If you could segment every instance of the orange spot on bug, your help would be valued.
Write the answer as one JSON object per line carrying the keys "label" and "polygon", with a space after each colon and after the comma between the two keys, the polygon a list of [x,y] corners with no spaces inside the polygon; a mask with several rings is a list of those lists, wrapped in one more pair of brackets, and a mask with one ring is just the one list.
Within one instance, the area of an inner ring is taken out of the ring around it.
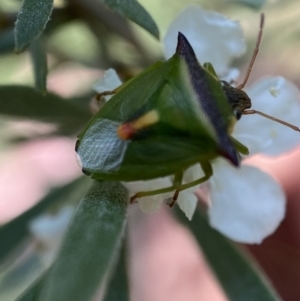
{"label": "orange spot on bug", "polygon": [[117,134],[120,138],[124,140],[128,140],[132,138],[136,132],[137,131],[133,128],[132,123],[124,123],[119,126],[117,130]]}
{"label": "orange spot on bug", "polygon": [[118,128],[117,130],[117,134],[121,139],[126,140],[131,139],[137,132],[154,124],[158,122],[159,120],[159,115],[157,111],[156,110],[152,110],[135,120],[130,122],[121,124]]}

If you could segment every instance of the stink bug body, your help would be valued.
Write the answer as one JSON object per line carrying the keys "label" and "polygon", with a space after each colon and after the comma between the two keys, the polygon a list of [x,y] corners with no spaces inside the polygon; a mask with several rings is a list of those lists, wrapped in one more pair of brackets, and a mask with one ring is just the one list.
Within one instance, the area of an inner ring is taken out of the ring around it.
{"label": "stink bug body", "polygon": [[[234,88],[227,83],[219,80],[210,64],[200,65],[190,44],[183,34],[179,33],[176,53],[165,63],[158,62],[118,88],[115,94],[91,120],[79,137],[76,147],[84,172],[99,180],[126,181],[148,180],[169,175],[175,175],[173,186],[153,191],[141,192],[133,197],[132,201],[139,197],[174,191],[174,202],[180,191],[206,181],[212,174],[210,162],[221,155],[237,167],[240,163],[240,153],[247,154],[247,148],[232,138],[230,134],[235,122],[244,114],[258,113],[252,110],[246,111],[252,106],[249,98],[241,89],[246,83],[257,53],[262,34],[263,20],[262,15],[260,33],[255,51],[248,72],[242,85]],[[185,170],[196,163],[200,164],[205,174],[201,179],[182,185],[182,175]]]}

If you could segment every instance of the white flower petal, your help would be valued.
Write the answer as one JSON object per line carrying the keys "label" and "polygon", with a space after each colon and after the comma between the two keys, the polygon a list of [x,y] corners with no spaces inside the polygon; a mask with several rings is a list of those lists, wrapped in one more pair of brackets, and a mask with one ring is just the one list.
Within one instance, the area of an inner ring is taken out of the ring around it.
{"label": "white flower petal", "polygon": [[[265,135],[261,135],[259,129],[255,129],[255,126],[252,125],[252,127],[250,127],[245,131],[247,132],[243,132],[240,130],[234,130],[233,134],[232,134],[235,139],[236,137],[236,139],[247,147],[249,151],[249,156],[246,157],[252,156],[258,153],[262,152],[263,149],[265,149],[270,146],[273,142],[273,141],[270,136]],[[249,118],[248,116],[245,118]]]}
{"label": "white flower petal", "polygon": [[[285,152],[291,149],[300,143],[300,134],[297,132],[283,125],[258,115],[250,115],[244,116],[237,123],[234,130],[233,136],[249,148],[251,154],[258,152],[263,152],[269,155],[277,155]],[[252,100],[252,108],[295,125],[300,126],[299,118],[300,112],[299,91],[296,86],[281,77],[275,77],[262,80],[247,90],[248,95]],[[250,145],[248,139],[252,134],[254,145]],[[271,94],[270,89],[276,90],[277,92],[275,97]]]}
{"label": "white flower petal", "polygon": [[150,191],[168,187],[172,185],[172,182],[170,177],[162,177],[164,178],[159,178],[151,180],[143,181],[142,181],[122,182],[123,185],[129,190],[132,195],[138,192],[145,191]]}
{"label": "white flower petal", "polygon": [[[180,192],[177,201],[177,203],[182,211],[183,211],[188,219],[191,220],[195,211],[197,204],[198,200],[194,193],[197,189],[199,185],[196,185],[196,186],[186,189]],[[187,169],[184,173],[182,182],[183,184],[187,184],[203,177],[204,173],[200,165],[201,164],[195,164]]]}
{"label": "white flower petal", "polygon": [[176,46],[178,31],[182,32],[187,37],[193,48],[199,61],[202,63],[208,62],[212,63],[218,75],[222,76],[226,74],[233,59],[234,58],[239,56],[245,52],[245,43],[243,39],[243,34],[239,23],[230,20],[220,14],[210,11],[205,11],[200,7],[195,5],[191,5],[181,12],[178,16],[170,25],[166,35],[163,41],[165,57],[169,58],[174,54]]}
{"label": "white flower petal", "polygon": [[184,172],[183,179],[183,184],[186,184],[199,179],[203,177],[204,176],[204,172],[203,172],[201,167],[198,163],[190,167]]}
{"label": "white flower petal", "polygon": [[231,84],[234,81],[233,86],[235,86],[239,83],[235,83],[235,82],[238,78],[240,74],[240,73],[239,69],[235,68],[229,68],[231,69],[227,70],[226,74],[223,76],[221,77],[220,75],[220,79],[225,81]]}
{"label": "white flower petal", "polygon": [[50,246],[54,245],[55,246],[60,243],[60,241],[63,236],[73,214],[74,208],[70,206],[66,206],[61,209],[56,215],[45,214],[38,217],[31,221],[29,225],[29,229],[32,234],[40,241],[45,245]]}
{"label": "white flower petal", "polygon": [[[150,191],[168,187],[172,185],[171,177],[163,177],[165,178],[160,178],[147,181],[124,182],[122,183],[129,191],[131,196],[139,192],[146,191]],[[138,199],[138,202],[141,210],[146,213],[150,213],[158,211],[160,207],[164,200],[168,198],[173,196],[173,192],[168,192],[170,193],[166,193],[145,197]]]}
{"label": "white flower petal", "polygon": [[140,199],[139,199],[138,203],[140,208],[142,212],[146,213],[150,213],[157,212],[160,208],[165,199],[161,196],[163,195],[153,195],[155,196],[144,197]]}
{"label": "white flower petal", "polygon": [[211,205],[208,212],[211,226],[230,238],[236,241],[244,243],[259,243],[266,237],[274,232],[284,217],[285,213],[285,196],[279,184],[272,178],[258,169],[250,166],[244,165],[238,169],[231,166],[224,160],[218,159],[214,164],[214,175],[210,181],[211,187],[210,193]]}
{"label": "white flower petal", "polygon": [[198,201],[197,197],[195,196],[194,191],[197,189],[194,187],[191,188],[180,192],[177,201],[177,203],[182,211],[183,211],[188,219],[191,220],[195,211]]}
{"label": "white flower petal", "polygon": [[[107,91],[111,91],[113,90],[122,84],[122,83],[115,70],[113,69],[109,69],[104,72],[104,76],[96,83],[93,86],[93,90],[97,92],[97,93],[101,93]],[[109,95],[104,97],[107,102],[112,96]]]}
{"label": "white flower petal", "polygon": [[38,217],[31,221],[29,225],[29,230],[34,236],[42,247],[40,248],[41,254],[45,264],[48,265],[52,262],[56,254],[66,231],[75,209],[71,206],[64,206],[56,215],[44,214]]}

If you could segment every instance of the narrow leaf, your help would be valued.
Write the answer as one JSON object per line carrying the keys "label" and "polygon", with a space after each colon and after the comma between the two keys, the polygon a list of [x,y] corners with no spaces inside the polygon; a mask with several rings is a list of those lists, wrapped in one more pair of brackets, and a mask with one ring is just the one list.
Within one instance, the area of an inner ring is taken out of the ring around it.
{"label": "narrow leaf", "polygon": [[84,176],[64,186],[56,189],[55,189],[46,196],[36,205],[0,228],[0,262],[17,246],[28,233],[28,225],[31,220],[38,215],[45,211],[51,206],[58,202],[67,201],[71,194],[73,198],[73,193],[76,192],[77,198],[80,198],[80,193],[83,193],[83,183],[85,186],[86,180]]}
{"label": "narrow leaf", "polygon": [[123,1],[115,0],[100,0],[104,3],[109,7],[114,10],[131,20],[142,27],[159,40],[159,31],[157,25],[147,11],[135,0],[121,0]]}
{"label": "narrow leaf", "polygon": [[39,295],[42,289],[46,279],[49,273],[49,271],[47,271],[40,277],[30,286],[15,300],[18,301],[38,301]]}
{"label": "narrow leaf", "polygon": [[262,6],[266,4],[266,0],[231,0],[231,2],[233,2],[243,4],[250,7],[250,8],[257,9],[257,10],[261,8]]}
{"label": "narrow leaf", "polygon": [[45,0],[41,1],[33,0],[23,0],[21,8],[19,12],[15,26],[15,52],[19,53],[25,50],[33,40],[34,40],[41,34],[50,18],[51,13],[53,8],[53,0]]}
{"label": "narrow leaf", "polygon": [[116,259],[119,253],[120,245],[124,230],[127,207],[127,191],[122,185],[116,182],[99,182],[95,181],[91,189],[81,201],[79,205],[65,237],[64,241],[55,263],[51,270],[39,300],[46,301],[63,301],[67,300],[86,301],[90,300],[98,288],[106,279],[109,275]]}
{"label": "narrow leaf", "polygon": [[57,123],[61,128],[68,129],[72,132],[77,132],[87,121],[91,116],[90,112],[74,104],[73,103],[54,94],[50,93],[44,96],[32,88],[23,86],[0,86],[0,114],[23,118],[27,118],[45,122]]}
{"label": "narrow leaf", "polygon": [[129,291],[127,273],[126,262],[126,258],[125,245],[123,244],[122,250],[119,258],[118,263],[113,276],[109,284],[104,298],[102,299],[105,301],[129,301]]}
{"label": "narrow leaf", "polygon": [[206,219],[199,211],[196,211],[192,220],[189,222],[179,209],[175,212],[182,222],[191,230],[199,244],[211,268],[214,272],[223,288],[229,300],[234,301],[246,301],[250,300],[269,301],[279,301],[280,299],[264,275],[254,263],[252,259],[238,248],[232,243],[219,233],[210,227]]}
{"label": "narrow leaf", "polygon": [[46,79],[48,71],[47,64],[47,57],[44,43],[43,38],[42,40],[41,37],[32,42],[30,49],[31,57],[33,65],[34,74],[35,82],[35,86],[38,91],[45,95],[47,92],[46,83]]}
{"label": "narrow leaf", "polygon": [[35,281],[35,279],[41,275],[45,270],[45,266],[41,259],[39,254],[33,250],[32,246],[27,248],[25,252],[20,256],[18,258],[15,262],[5,269],[5,265],[0,268],[6,270],[1,274],[0,281],[0,300],[14,300]]}
{"label": "narrow leaf", "polygon": [[[104,62],[108,67],[112,67],[112,62],[109,62],[107,57],[110,53],[106,53],[106,43],[104,43],[105,37],[107,31],[116,33],[134,45],[138,49],[142,52],[143,50],[139,41],[136,37],[134,33],[133,29],[131,25],[125,17],[120,15],[119,13],[113,10],[108,8],[102,1],[88,0],[84,1],[78,1],[69,3],[70,7],[75,4],[77,13],[80,19],[81,19],[88,24],[91,30],[99,41],[101,48],[102,55],[106,55],[106,59]],[[55,10],[53,14],[54,16]]]}
{"label": "narrow leaf", "polygon": [[0,54],[9,53],[9,52],[13,52],[14,48],[14,31],[12,27],[10,28],[8,28],[2,31],[0,35]]}

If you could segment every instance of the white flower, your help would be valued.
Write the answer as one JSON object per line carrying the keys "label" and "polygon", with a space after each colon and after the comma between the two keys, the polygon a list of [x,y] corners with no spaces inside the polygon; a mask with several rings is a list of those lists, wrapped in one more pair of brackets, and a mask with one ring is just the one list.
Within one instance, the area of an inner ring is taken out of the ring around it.
{"label": "white flower", "polygon": [[[211,225],[230,238],[237,241],[247,243],[259,243],[266,237],[274,232],[284,217],[285,213],[285,196],[279,184],[276,180],[257,168],[244,164],[238,169],[233,168],[229,163],[222,159],[216,159],[213,164],[214,176],[209,180],[210,190],[209,198],[211,205],[208,212]],[[246,115],[235,125],[233,136],[248,147],[251,155],[259,153],[270,155],[277,155],[289,151],[300,142],[299,132],[294,131],[287,127],[258,115]],[[253,108],[280,119],[287,120],[293,124],[299,123],[300,106],[299,101],[299,91],[293,84],[280,77],[263,80],[246,90],[248,95],[252,100]],[[270,91],[270,87],[275,87],[279,92],[275,98]]]}
{"label": "white flower", "polygon": [[[98,82],[94,84],[93,89],[95,91],[98,93],[101,93],[107,91],[111,91],[113,90],[122,84],[122,83],[119,77],[115,71],[114,69],[109,69],[105,71],[103,76]],[[106,95],[108,96],[104,96],[105,100],[106,101],[107,101],[113,96],[111,95]]]}
{"label": "white flower", "polygon": [[241,56],[245,52],[246,48],[243,36],[243,32],[238,22],[229,20],[224,16],[218,13],[210,11],[206,11],[196,5],[190,5],[183,11],[176,18],[170,25],[163,41],[165,57],[168,59],[174,54],[176,47],[178,31],[183,33],[191,44],[200,63],[211,62],[220,78],[224,80],[233,80],[237,78],[239,74],[238,69],[230,69],[230,66],[234,58]]}
{"label": "white flower", "polygon": [[[259,243],[276,229],[285,215],[285,196],[282,189],[275,179],[257,168],[244,164],[239,168],[235,168],[224,159],[218,158],[212,164],[214,174],[208,181],[209,191],[208,195],[209,203],[208,215],[211,226],[232,239],[243,243]],[[230,20],[219,14],[202,10],[199,6],[190,6],[177,17],[171,25],[164,40],[165,54],[167,59],[175,53],[176,44],[178,31],[182,32],[190,42],[200,63],[208,62],[212,63],[219,77],[228,81],[237,79],[238,70],[229,68],[232,60],[246,51],[240,24]],[[270,155],[276,155],[286,152],[300,143],[300,134],[282,125],[255,114],[243,116],[236,124],[233,134],[235,138],[248,147],[251,155],[259,153]],[[293,124],[299,125],[300,110],[298,89],[292,84],[280,77],[264,79],[245,91],[252,100],[252,108]],[[167,177],[149,181],[129,182],[124,184],[131,190],[133,196],[138,191],[149,191],[171,186],[172,182],[172,177]],[[198,188],[194,187],[180,192],[177,203],[190,220],[197,205],[197,200],[193,192]],[[163,201],[173,196],[174,192],[139,199],[140,208],[146,212],[152,212],[158,210]],[[199,165],[194,165],[185,172],[183,179],[183,184],[202,178],[203,173]]]}
{"label": "white flower", "polygon": [[[165,177],[147,181],[125,182],[123,184],[131,193],[133,195],[138,192],[143,191],[150,191],[168,187],[172,185],[172,181],[171,177]],[[143,212],[148,213],[154,212],[158,211],[161,205],[164,201],[171,202],[174,194],[175,190],[174,191],[162,194],[140,198],[138,202],[140,207]],[[188,219],[191,220],[197,205],[197,198],[194,193],[195,189],[194,187],[181,191],[176,202],[183,211]],[[188,183],[196,179],[198,179],[204,176],[199,164],[197,164],[186,170],[183,179],[183,184]]]}
{"label": "white flower", "polygon": [[[131,193],[133,195],[141,191],[150,191],[159,189],[171,186],[172,185],[171,178],[169,177],[165,177],[163,178],[159,178],[152,180],[146,181],[124,182],[123,184]],[[170,193],[165,193],[167,194],[159,194],[152,196],[143,197],[143,198],[139,200],[143,200],[144,201],[139,201],[140,208],[143,212],[148,213],[154,212],[158,211],[161,205],[164,200],[170,197]]]}
{"label": "white flower", "polygon": [[40,253],[44,262],[46,266],[49,266],[53,261],[56,255],[69,223],[74,212],[74,206],[64,206],[56,215],[44,214],[32,220],[28,227],[30,231],[37,241]]}
{"label": "white flower", "polygon": [[[209,201],[210,206],[208,212],[210,223],[213,227],[232,239],[240,242],[251,243],[259,243],[276,229],[285,215],[285,196],[278,182],[257,168],[242,164],[241,168],[234,168],[226,160],[219,158],[212,163],[214,173],[209,182]],[[166,55],[173,50],[177,32],[180,31],[187,36],[200,62],[211,62],[220,77],[224,76],[229,67],[231,62],[234,57],[243,53],[245,49],[241,29],[238,23],[231,21],[216,13],[207,12],[196,6],[191,6],[181,13],[170,27],[164,42]],[[249,148],[250,154],[262,153],[270,155],[278,155],[291,149],[300,142],[300,134],[280,124],[258,115],[247,115],[238,121],[233,132],[233,136]],[[247,94],[252,100],[252,108],[293,124],[299,124],[300,109],[299,100],[299,91],[295,86],[281,77],[264,79],[249,89],[245,89]],[[232,75],[232,70],[228,72]]]}
{"label": "white flower", "polygon": [[[243,116],[237,123],[235,127],[233,136],[248,147],[251,155],[260,152],[269,155],[278,155],[290,150],[299,144],[300,140],[299,132],[293,130],[283,125],[255,114]],[[251,87],[244,90],[252,100],[252,105],[253,109],[263,112],[272,116],[283,120],[295,125],[299,124],[300,109],[299,100],[300,95],[298,89],[295,85],[281,77],[274,77],[261,80]],[[270,90],[275,89],[277,96],[274,96]],[[254,125],[257,131],[254,135],[252,128]]]}
{"label": "white flower", "polygon": [[[177,203],[182,211],[183,211],[189,220],[191,220],[197,205],[198,201],[198,200],[194,193],[195,191],[195,187],[191,187],[191,188],[184,190],[180,192],[177,201]],[[204,174],[199,164],[196,164],[186,170],[183,177],[183,184],[189,183],[193,181],[203,177],[205,175]]]}
{"label": "white flower", "polygon": [[211,204],[208,211],[209,219],[211,226],[215,228],[225,235],[238,242],[251,243],[259,243],[267,236],[274,232],[278,225],[284,217],[285,213],[285,196],[281,188],[275,180],[265,173],[254,167],[244,164],[238,169],[233,167],[223,159],[217,159],[213,165],[214,174],[209,181],[210,186],[209,197]]}

